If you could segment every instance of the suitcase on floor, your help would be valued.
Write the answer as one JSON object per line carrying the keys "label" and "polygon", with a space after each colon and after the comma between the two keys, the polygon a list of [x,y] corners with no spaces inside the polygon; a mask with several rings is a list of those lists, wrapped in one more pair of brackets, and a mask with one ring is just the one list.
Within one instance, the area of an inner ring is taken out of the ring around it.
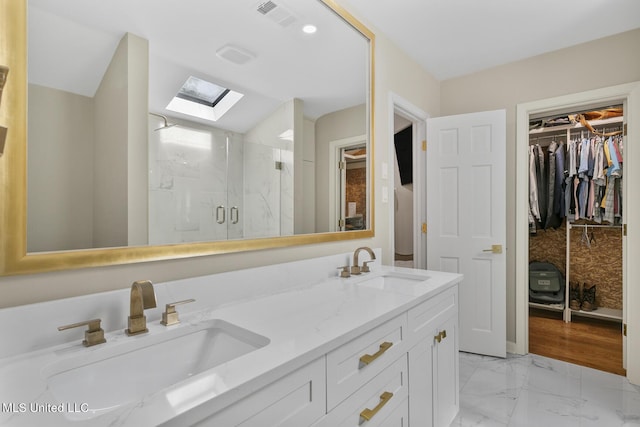
{"label": "suitcase on floor", "polygon": [[532,302],[546,304],[562,304],[565,299],[565,280],[561,273],[556,266],[550,263],[536,262],[531,262],[529,268],[529,301]]}

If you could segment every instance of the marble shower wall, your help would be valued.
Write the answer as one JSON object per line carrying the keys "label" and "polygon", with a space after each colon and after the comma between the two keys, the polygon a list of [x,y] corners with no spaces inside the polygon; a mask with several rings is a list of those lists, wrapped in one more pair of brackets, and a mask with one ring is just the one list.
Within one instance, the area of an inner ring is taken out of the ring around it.
{"label": "marble shower wall", "polygon": [[227,133],[221,130],[172,119],[171,122],[180,124],[170,128],[154,131],[162,121],[153,117],[150,121],[149,140],[149,245],[202,241],[223,240],[242,237],[242,221],[231,225],[230,208],[235,207],[242,213],[243,159],[241,137],[231,135],[227,149]]}
{"label": "marble shower wall", "polygon": [[203,241],[282,236],[294,234],[294,175],[293,102],[285,104],[245,135],[234,134],[221,130],[171,118],[169,122],[179,125],[156,131],[163,124],[160,118],[150,117],[149,140],[149,241],[150,245]]}
{"label": "marble shower wall", "polygon": [[244,192],[245,198],[244,237],[251,238],[294,235],[294,229],[294,116],[295,112],[294,99],[285,103],[264,120],[244,135]]}

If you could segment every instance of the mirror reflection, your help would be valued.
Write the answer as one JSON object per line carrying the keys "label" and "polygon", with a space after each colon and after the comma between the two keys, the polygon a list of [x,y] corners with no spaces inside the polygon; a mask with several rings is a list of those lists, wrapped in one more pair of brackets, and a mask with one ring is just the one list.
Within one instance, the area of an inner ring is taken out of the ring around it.
{"label": "mirror reflection", "polygon": [[28,0],[28,183],[27,248],[32,252],[262,238],[368,228],[369,179],[368,138],[369,55],[368,40],[319,0],[263,2],[241,0],[172,2],[167,0],[110,1],[82,0]]}

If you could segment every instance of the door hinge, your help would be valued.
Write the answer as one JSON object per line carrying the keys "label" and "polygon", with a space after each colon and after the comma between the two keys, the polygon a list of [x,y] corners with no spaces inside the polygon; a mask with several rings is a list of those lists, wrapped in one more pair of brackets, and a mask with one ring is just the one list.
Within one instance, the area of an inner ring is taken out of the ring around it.
{"label": "door hinge", "polygon": [[625,336],[626,338],[627,334],[627,324],[623,324],[623,336]]}
{"label": "door hinge", "polygon": [[279,161],[275,161],[275,169],[278,170],[282,170],[283,168],[283,162]]}
{"label": "door hinge", "polygon": [[339,227],[345,227],[346,225],[346,223],[344,219],[340,219],[338,222]]}
{"label": "door hinge", "polygon": [[346,169],[346,162],[344,161],[340,161],[338,165],[339,169],[342,170]]}
{"label": "door hinge", "polygon": [[421,230],[423,231],[421,232],[427,234],[427,225],[426,223],[422,223]]}
{"label": "door hinge", "polygon": [[627,234],[627,224],[623,224],[623,236],[625,236],[626,238]]}
{"label": "door hinge", "polygon": [[626,122],[623,126],[623,136],[627,136],[627,124]]}
{"label": "door hinge", "polygon": [[422,142],[422,151],[426,151],[427,146],[427,142],[428,141],[424,140]]}

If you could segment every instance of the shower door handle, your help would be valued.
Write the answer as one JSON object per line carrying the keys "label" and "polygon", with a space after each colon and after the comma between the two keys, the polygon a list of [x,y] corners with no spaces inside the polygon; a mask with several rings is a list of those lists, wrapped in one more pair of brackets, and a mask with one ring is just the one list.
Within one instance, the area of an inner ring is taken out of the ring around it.
{"label": "shower door handle", "polygon": [[218,224],[223,224],[226,220],[226,210],[224,206],[225,205],[220,205],[216,207],[216,220]]}
{"label": "shower door handle", "polygon": [[230,220],[232,224],[237,224],[239,220],[239,210],[237,206],[235,206],[230,209]]}

